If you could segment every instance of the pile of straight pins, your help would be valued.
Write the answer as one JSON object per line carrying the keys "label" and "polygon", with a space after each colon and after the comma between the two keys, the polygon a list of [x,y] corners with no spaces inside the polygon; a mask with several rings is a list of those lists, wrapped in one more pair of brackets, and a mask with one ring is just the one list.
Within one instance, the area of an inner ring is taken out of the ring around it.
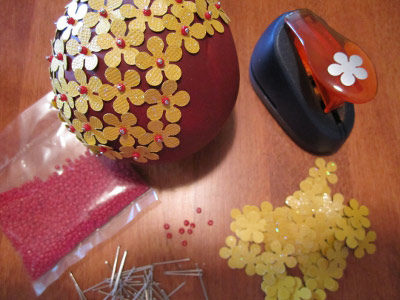
{"label": "pile of straight pins", "polygon": [[[117,267],[119,258],[120,247],[118,245],[113,265],[111,269],[111,276],[89,288],[85,290],[81,289],[71,272],[70,276],[78,293],[80,300],[87,300],[86,293],[93,292],[104,295],[104,300],[108,299],[113,300],[168,300],[180,290],[186,284],[186,280],[179,284],[175,289],[168,293],[164,289],[160,287],[160,283],[154,280],[153,276],[154,268],[161,265],[176,264],[190,261],[190,258],[155,263],[148,265],[124,270],[125,261],[128,251],[124,251],[117,271]],[[196,263],[196,268],[188,270],[175,270],[165,271],[163,275],[172,276],[198,276],[205,300],[209,300],[203,279],[203,270],[199,268]],[[108,264],[107,260],[105,263]]]}

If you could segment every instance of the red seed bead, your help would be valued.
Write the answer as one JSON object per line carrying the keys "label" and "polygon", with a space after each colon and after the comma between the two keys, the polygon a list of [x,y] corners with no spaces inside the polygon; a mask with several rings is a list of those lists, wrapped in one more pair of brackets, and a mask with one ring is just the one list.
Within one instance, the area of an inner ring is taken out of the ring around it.
{"label": "red seed bead", "polygon": [[181,4],[183,0],[174,0],[178,3]]}
{"label": "red seed bead", "polygon": [[214,224],[213,220],[209,220],[207,224],[210,226],[212,226]]}
{"label": "red seed bead", "polygon": [[166,237],[167,235],[167,239],[172,239],[172,233],[167,233]]}
{"label": "red seed bead", "polygon": [[143,9],[143,14],[146,16],[151,16],[151,12],[150,8],[146,7]]}
{"label": "red seed bead", "polygon": [[105,18],[109,17],[108,16],[108,14],[106,10],[107,9],[102,8],[99,10],[99,15]]}
{"label": "red seed bead", "polygon": [[103,146],[100,146],[99,149],[100,153],[106,153],[108,150],[109,149]]}
{"label": "red seed bead", "polygon": [[80,54],[87,55],[88,53],[88,48],[84,46],[79,46],[78,50]]}
{"label": "red seed bead", "polygon": [[210,20],[212,16],[212,12],[211,11],[207,11],[205,14],[205,18],[208,20]]}
{"label": "red seed bead", "polygon": [[53,55],[49,55],[51,56],[46,56],[46,60],[51,63],[54,57]]}
{"label": "red seed bead", "polygon": [[202,211],[202,210],[199,206],[196,210],[196,211],[199,215]]}
{"label": "red seed bead", "polygon": [[184,226],[189,226],[190,222],[188,220],[184,220]]}
{"label": "red seed bead", "polygon": [[64,102],[66,102],[68,99],[66,94],[61,94],[60,96],[60,100]]}
{"label": "red seed bead", "polygon": [[186,247],[188,244],[189,243],[185,240],[181,242],[182,246]]}
{"label": "red seed bead", "polygon": [[88,92],[88,90],[86,86],[81,86],[78,88],[78,92],[83,95],[83,94],[87,94]]}
{"label": "red seed bead", "polygon": [[71,25],[73,25],[77,22],[76,21],[74,18],[70,17],[67,18],[67,23]]}
{"label": "red seed bead", "polygon": [[132,156],[134,160],[138,160],[141,156],[142,155],[138,152],[134,152],[132,155]]}
{"label": "red seed bead", "polygon": [[117,86],[118,91],[123,92],[127,91],[126,90],[126,86],[122,83],[119,83]]}
{"label": "red seed bead", "polygon": [[125,127],[121,127],[119,130],[119,133],[122,135],[124,135],[128,133],[128,131]]}
{"label": "red seed bead", "polygon": [[165,66],[165,62],[164,59],[160,58],[159,57],[156,61],[156,63],[159,68],[163,68]]}
{"label": "red seed bead", "polygon": [[163,141],[163,139],[162,135],[158,134],[154,136],[154,141],[157,143],[159,143]]}
{"label": "red seed bead", "polygon": [[182,26],[181,30],[181,34],[185,36],[188,36],[190,32],[190,30],[188,26]]}
{"label": "red seed bead", "polygon": [[193,232],[193,230],[192,229],[188,229],[187,232],[187,233],[191,235]]}
{"label": "red seed bead", "polygon": [[161,100],[162,104],[166,106],[170,104],[170,99],[168,97],[164,96],[163,96]]}
{"label": "red seed bead", "polygon": [[185,229],[184,228],[180,228],[178,232],[181,234],[184,234],[185,233]]}
{"label": "red seed bead", "polygon": [[62,53],[58,53],[56,56],[57,59],[61,61],[62,61],[64,57]]}
{"label": "red seed bead", "polygon": [[221,7],[221,2],[217,2],[216,4],[215,2],[215,7],[218,9],[222,8]]}
{"label": "red seed bead", "polygon": [[164,225],[164,229],[166,229],[166,230],[170,229],[170,225],[166,223]]}
{"label": "red seed bead", "polygon": [[83,126],[83,130],[86,132],[90,131],[92,129],[90,124],[89,123],[85,123]]}
{"label": "red seed bead", "polygon": [[121,38],[117,38],[116,43],[117,46],[122,49],[125,48],[126,44],[124,40]]}
{"label": "red seed bead", "polygon": [[75,133],[76,131],[75,127],[71,125],[71,126],[68,127],[68,129],[71,133]]}

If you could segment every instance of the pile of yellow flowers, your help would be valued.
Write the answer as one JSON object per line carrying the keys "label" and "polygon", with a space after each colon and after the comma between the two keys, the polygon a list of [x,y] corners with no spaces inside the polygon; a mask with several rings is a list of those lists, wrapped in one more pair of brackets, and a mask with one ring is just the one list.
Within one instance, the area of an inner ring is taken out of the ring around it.
{"label": "pile of yellow flowers", "polygon": [[[326,163],[324,159],[317,158],[315,164],[309,171],[309,177],[300,183],[300,189],[287,198],[285,202],[286,206],[274,208],[269,202],[263,202],[260,206],[246,205],[242,210],[234,209],[230,212],[233,219],[230,227],[237,237],[231,235],[226,238],[226,246],[220,249],[219,254],[222,258],[227,259],[229,267],[233,269],[245,269],[246,274],[251,276],[256,274],[263,277],[261,288],[266,294],[265,300],[276,299],[327,299],[325,290],[335,291],[339,288],[338,281],[343,275],[349,250],[354,250],[354,255],[358,258],[364,257],[365,252],[372,254],[377,250],[373,243],[376,239],[376,233],[372,231],[367,231],[371,224],[368,218],[369,211],[367,207],[359,204],[356,199],[352,199],[345,206],[343,195],[338,193],[331,196],[331,190],[328,184],[335,184],[339,178],[334,173],[338,167],[332,162]],[[303,277],[290,276],[288,271],[297,267],[302,271]]]}

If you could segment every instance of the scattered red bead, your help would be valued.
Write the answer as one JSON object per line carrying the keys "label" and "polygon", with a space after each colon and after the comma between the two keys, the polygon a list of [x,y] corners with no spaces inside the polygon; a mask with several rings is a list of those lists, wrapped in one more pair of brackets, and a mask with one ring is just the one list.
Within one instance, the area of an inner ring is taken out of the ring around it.
{"label": "scattered red bead", "polygon": [[184,220],[184,226],[189,226],[190,222],[188,220]]}
{"label": "scattered red bead", "polygon": [[195,223],[191,223],[190,226],[191,228],[195,228],[196,227]]}
{"label": "scattered red bead", "polygon": [[207,224],[210,226],[212,226],[214,224],[213,220],[209,220]]}
{"label": "scattered red bead", "polygon": [[202,210],[199,206],[196,210],[197,213],[200,214],[201,214]]}
{"label": "scattered red bead", "polygon": [[172,239],[173,235],[172,237],[172,233],[167,233],[166,237],[167,235],[167,239]]}
{"label": "scattered red bead", "polygon": [[186,247],[188,244],[189,243],[185,240],[181,242],[182,246]]}
{"label": "scattered red bead", "polygon": [[166,223],[164,225],[164,229],[166,230],[170,229],[170,225]]}
{"label": "scattered red bead", "polygon": [[180,228],[179,231],[180,234],[184,234],[185,233],[185,229],[184,228]]}
{"label": "scattered red bead", "polygon": [[193,232],[193,230],[192,229],[188,229],[187,232],[187,233],[191,235]]}

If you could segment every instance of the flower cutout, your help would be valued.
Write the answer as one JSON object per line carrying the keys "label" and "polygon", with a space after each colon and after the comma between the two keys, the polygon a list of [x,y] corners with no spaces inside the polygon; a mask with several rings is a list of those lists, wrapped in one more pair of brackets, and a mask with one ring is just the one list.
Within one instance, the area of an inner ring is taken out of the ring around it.
{"label": "flower cutout", "polygon": [[319,288],[318,289],[318,284],[316,280],[311,278],[307,278],[305,281],[306,287],[311,291],[312,295],[312,299],[317,300],[325,300],[327,296],[324,290]]}
{"label": "flower cutout", "polygon": [[50,63],[51,61],[50,69],[53,73],[58,71],[58,73],[57,77],[59,78],[64,77],[65,70],[67,69],[67,58],[65,54],[65,48],[64,43],[62,40],[58,39],[54,41],[53,48],[53,55],[49,57]]}
{"label": "flower cutout", "polygon": [[114,141],[119,137],[119,141],[122,146],[132,146],[136,143],[134,137],[138,138],[140,136],[145,133],[144,129],[138,126],[134,126],[137,122],[136,116],[131,113],[126,113],[121,116],[121,121],[114,114],[106,113],[103,118],[104,122],[112,126],[105,127],[103,131],[104,136],[107,140]]}
{"label": "flower cutout", "polygon": [[57,30],[64,31],[61,35],[61,40],[66,41],[71,37],[71,33],[76,36],[83,25],[83,21],[81,21],[87,13],[88,9],[87,4],[80,4],[79,7],[77,1],[73,1],[67,5],[67,16],[60,17],[56,23]]}
{"label": "flower cutout", "polygon": [[371,254],[375,253],[376,249],[376,247],[373,243],[376,239],[376,233],[373,231],[369,231],[366,235],[364,239],[361,241],[359,243],[358,247],[355,249],[354,254],[357,258],[362,258],[365,254],[365,252],[368,252],[366,253]]}
{"label": "flower cutout", "polygon": [[343,218],[338,220],[337,225],[337,226],[334,231],[336,239],[340,241],[346,241],[346,245],[350,248],[352,249],[356,248],[359,244],[359,241],[362,241],[365,237],[365,232],[364,228],[355,228],[350,225],[346,220],[347,219]]}
{"label": "flower cutout", "polygon": [[151,86],[156,86],[162,83],[163,77],[162,73],[164,72],[166,77],[170,80],[176,81],[180,79],[182,74],[180,67],[174,64],[170,63],[179,61],[182,57],[182,52],[181,48],[174,46],[168,46],[163,54],[164,47],[164,43],[160,37],[154,36],[149,38],[147,42],[147,47],[149,51],[152,55],[145,52],[141,52],[137,54],[136,59],[136,66],[143,70],[151,68],[146,74],[146,80]]}
{"label": "flower cutout", "polygon": [[62,114],[66,119],[70,119],[72,114],[71,113],[71,109],[73,109],[75,105],[74,104],[73,97],[70,93],[68,89],[68,85],[65,79],[63,78],[58,79],[54,79],[52,82],[53,86],[56,90],[58,94],[56,97],[56,106],[62,113]]}
{"label": "flower cutout", "polygon": [[107,0],[109,1],[101,0],[89,0],[89,6],[97,12],[91,12],[87,13],[83,20],[84,24],[90,28],[96,26],[95,30],[98,35],[109,32],[111,26],[110,22],[117,19],[124,20],[118,8],[123,4],[123,0]]}
{"label": "flower cutout", "polygon": [[168,6],[172,5],[171,10],[172,13],[175,17],[180,18],[183,14],[187,14],[194,13],[197,11],[196,5],[194,2],[183,0],[165,0],[168,4]]}
{"label": "flower cutout", "polygon": [[217,20],[219,15],[219,14],[218,10],[214,4],[207,4],[206,0],[196,0],[197,12],[198,16],[202,19],[203,19],[203,24],[206,28],[207,33],[210,35],[214,35],[214,28],[218,33],[223,33],[224,31],[224,26]]}
{"label": "flower cutout", "polygon": [[84,71],[80,69],[76,69],[74,73],[75,78],[77,82],[71,80],[68,84],[68,92],[74,97],[79,96],[75,103],[77,110],[81,113],[85,114],[88,110],[88,102],[93,110],[98,111],[102,110],[103,106],[103,100],[97,95],[94,93],[98,93],[102,84],[100,79],[93,75],[87,83],[87,77]]}
{"label": "flower cutout", "polygon": [[210,5],[214,5],[217,10],[216,14],[218,14],[215,16],[216,18],[221,17],[227,25],[228,23],[229,25],[230,19],[223,9],[222,8],[221,2],[218,0],[208,0],[208,2]]}
{"label": "flower cutout", "polygon": [[131,158],[135,161],[141,163],[147,163],[149,159],[150,160],[158,160],[159,156],[155,153],[151,153],[149,149],[147,147],[141,146],[135,147],[137,148],[124,146],[120,148],[121,155],[125,158]]}
{"label": "flower cutout", "polygon": [[340,79],[341,83],[345,86],[351,86],[356,82],[356,78],[360,80],[364,80],[368,78],[368,73],[366,69],[359,67],[364,63],[361,57],[357,55],[351,55],[350,58],[343,52],[338,52],[334,54],[333,58],[336,63],[330,64],[327,70],[329,74],[333,76],[337,76],[341,75]]}
{"label": "flower cutout", "polygon": [[138,30],[144,32],[146,28],[146,22],[150,29],[155,32],[162,32],[165,28],[162,19],[155,17],[156,16],[162,16],[167,12],[168,6],[167,2],[164,0],[154,0],[150,7],[150,0],[134,0],[134,6],[130,4],[126,4],[121,7],[121,14],[126,18],[134,18],[134,20],[130,22],[129,27],[130,30]]}
{"label": "flower cutout", "polygon": [[320,258],[316,263],[309,266],[306,271],[305,275],[310,278],[315,279],[317,283],[319,288],[324,289],[326,288],[330,291],[335,291],[339,288],[338,283],[336,280],[341,278],[343,275],[342,269],[338,267],[335,263],[329,261],[324,258]]}
{"label": "flower cutout", "polygon": [[310,176],[314,178],[319,178],[326,179],[329,183],[334,184],[336,184],[338,180],[337,176],[333,172],[337,171],[337,167],[334,162],[330,162],[326,163],[325,160],[321,158],[316,158],[315,163],[316,167],[310,168],[309,173]]}
{"label": "flower cutout", "polygon": [[83,137],[85,141],[88,145],[95,145],[97,140],[100,144],[104,144],[108,141],[104,137],[103,133],[99,131],[103,128],[103,124],[102,124],[101,120],[94,116],[91,116],[89,120],[81,113],[75,110],[74,113],[75,119],[71,123],[78,132],[83,133]]}
{"label": "flower cutout", "polygon": [[121,62],[121,56],[123,55],[125,62],[129,65],[134,65],[136,56],[139,51],[134,47],[141,45],[144,40],[144,34],[137,30],[130,30],[126,35],[127,27],[125,21],[117,19],[112,22],[111,27],[111,32],[114,36],[108,33],[98,35],[98,45],[104,50],[112,48],[105,56],[104,59],[105,62],[108,67],[117,67]]}
{"label": "flower cutout", "polygon": [[148,128],[152,133],[146,133],[139,137],[139,143],[143,145],[149,145],[148,147],[151,152],[158,152],[162,150],[164,145],[169,148],[175,148],[179,146],[180,142],[178,138],[174,137],[176,135],[180,132],[180,126],[176,124],[169,124],[164,128],[163,122],[159,121],[150,121],[148,124]]}
{"label": "flower cutout", "polygon": [[290,297],[293,293],[295,289],[296,283],[295,278],[291,276],[279,276],[274,284],[270,286],[265,286],[265,288],[263,289],[266,294],[265,300],[287,299],[291,298]]}
{"label": "flower cutout", "polygon": [[194,14],[185,14],[181,16],[179,22],[173,15],[167,14],[163,16],[163,20],[167,29],[175,32],[168,34],[166,40],[168,45],[172,46],[181,47],[183,42],[187,51],[193,54],[199,53],[200,47],[199,42],[195,39],[203,39],[206,34],[206,30],[204,25],[197,23],[191,25],[194,19]]}
{"label": "flower cutout", "polygon": [[236,231],[236,235],[244,241],[253,241],[257,243],[261,243],[264,239],[264,233],[266,229],[266,222],[261,216],[260,211],[251,211],[241,216],[236,220],[236,224],[240,229]]}
{"label": "flower cutout", "polygon": [[72,70],[81,69],[85,66],[86,70],[93,70],[97,67],[98,63],[98,57],[92,52],[98,52],[102,49],[97,45],[97,36],[94,37],[91,42],[89,42],[91,35],[90,29],[86,27],[82,27],[78,34],[79,42],[75,39],[72,39],[67,42],[66,48],[68,53],[71,55],[77,56],[72,60]]}
{"label": "flower cutout", "polygon": [[130,70],[126,71],[123,79],[121,73],[119,69],[115,68],[108,68],[105,72],[105,76],[108,81],[114,85],[104,84],[101,86],[99,94],[105,101],[109,101],[115,97],[117,97],[113,103],[113,107],[116,112],[120,114],[124,114],[128,112],[130,107],[128,99],[135,105],[142,105],[144,102],[144,92],[139,89],[132,89],[140,84],[140,75],[134,70]]}
{"label": "flower cutout", "polygon": [[190,95],[185,91],[180,91],[175,93],[178,87],[176,81],[169,80],[164,82],[161,88],[161,93],[155,89],[150,89],[145,92],[144,96],[145,102],[151,105],[147,111],[147,117],[151,120],[160,120],[165,110],[165,115],[168,122],[174,123],[179,121],[181,118],[181,113],[177,106],[180,107],[186,106],[190,100]]}
{"label": "flower cutout", "polygon": [[325,256],[329,261],[334,263],[335,264],[340,268],[344,270],[346,266],[346,259],[348,255],[348,250],[345,246],[344,243],[337,240],[335,240],[333,244],[333,247],[328,248],[326,251]]}
{"label": "flower cutout", "polygon": [[369,228],[371,224],[370,223],[369,219],[366,217],[369,215],[369,211],[367,207],[363,205],[361,207],[359,204],[357,200],[355,199],[351,199],[349,203],[349,206],[345,206],[343,211],[345,215],[349,218],[349,223],[355,228]]}
{"label": "flower cutout", "polygon": [[123,158],[121,154],[118,152],[114,151],[111,147],[104,145],[88,145],[87,148],[97,155],[103,155],[108,158],[113,160],[117,159],[121,159]]}
{"label": "flower cutout", "polygon": [[261,263],[265,265],[270,265],[272,271],[276,274],[283,274],[286,270],[286,266],[290,268],[294,268],[297,264],[297,260],[294,256],[295,250],[294,246],[290,244],[286,244],[283,248],[280,241],[276,240],[270,243],[270,250],[272,251],[267,251],[262,254],[260,258]]}
{"label": "flower cutout", "polygon": [[295,277],[295,287],[291,296],[291,299],[294,300],[302,300],[311,299],[312,295],[311,290],[307,287],[304,286],[302,281],[299,277]]}

